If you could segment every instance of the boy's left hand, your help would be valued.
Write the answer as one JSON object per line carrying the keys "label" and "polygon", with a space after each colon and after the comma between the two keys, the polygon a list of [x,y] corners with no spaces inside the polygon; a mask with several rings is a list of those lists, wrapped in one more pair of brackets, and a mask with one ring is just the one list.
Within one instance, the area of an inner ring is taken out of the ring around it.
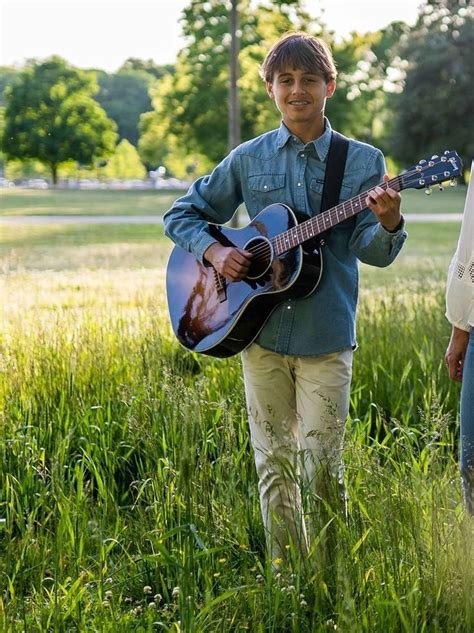
{"label": "boy's left hand", "polygon": [[[377,217],[379,221],[386,230],[390,231],[394,231],[401,221],[401,214],[400,210],[401,200],[400,194],[391,188],[384,189],[378,186],[368,192],[368,196],[366,200],[367,207],[371,209]],[[388,181],[389,177],[385,174],[384,181]]]}

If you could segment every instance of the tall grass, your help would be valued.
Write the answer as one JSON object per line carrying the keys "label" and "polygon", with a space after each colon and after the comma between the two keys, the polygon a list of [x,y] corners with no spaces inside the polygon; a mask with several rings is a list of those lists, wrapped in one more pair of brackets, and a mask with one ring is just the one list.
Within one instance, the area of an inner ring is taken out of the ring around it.
{"label": "tall grass", "polygon": [[[359,317],[360,348],[356,354],[351,411],[345,456],[350,513],[348,521],[329,508],[329,523],[319,521],[310,555],[276,577],[269,570],[247,426],[239,358],[218,361],[185,353],[171,337],[164,307],[162,270],[128,273],[43,274],[55,287],[41,287],[40,274],[26,275],[8,307],[0,337],[0,580],[0,628],[4,631],[295,631],[397,632],[402,631],[473,631],[472,530],[462,510],[456,452],[457,387],[450,384],[440,362],[449,335],[443,315],[443,286],[437,282],[403,295],[399,287],[380,296],[376,290],[363,293]],[[335,546],[328,554],[324,545],[329,529]],[[306,493],[305,505],[310,513],[315,501]]]}

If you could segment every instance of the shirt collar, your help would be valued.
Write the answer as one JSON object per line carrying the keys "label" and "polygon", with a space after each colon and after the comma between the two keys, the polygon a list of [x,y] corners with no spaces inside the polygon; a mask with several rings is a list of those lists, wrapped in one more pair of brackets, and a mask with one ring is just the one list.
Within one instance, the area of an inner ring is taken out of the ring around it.
{"label": "shirt collar", "polygon": [[280,149],[284,147],[288,141],[293,135],[286,126],[283,121],[282,121],[278,130],[277,137],[277,148]]}
{"label": "shirt collar", "polygon": [[[311,142],[313,145],[321,161],[325,162],[327,157],[331,141],[332,133],[332,129],[328,119],[324,116],[324,122],[325,128],[323,134],[317,139]],[[294,136],[282,121],[279,128],[277,136],[277,146],[279,150],[284,147],[288,140]]]}
{"label": "shirt collar", "polygon": [[325,125],[325,129],[322,135],[317,139],[312,142],[321,161],[326,162],[327,157],[332,137],[332,129],[328,119],[325,116],[324,121]]}

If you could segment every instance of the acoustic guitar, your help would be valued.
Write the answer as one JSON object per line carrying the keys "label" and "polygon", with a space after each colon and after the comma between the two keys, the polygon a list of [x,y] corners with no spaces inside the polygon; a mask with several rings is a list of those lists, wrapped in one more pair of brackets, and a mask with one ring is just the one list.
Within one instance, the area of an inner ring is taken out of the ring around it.
{"label": "acoustic guitar", "polygon": [[[242,351],[256,338],[273,310],[281,303],[290,299],[303,298],[315,291],[321,278],[323,268],[324,234],[332,227],[366,209],[366,191],[300,223],[295,214],[286,204],[272,204],[266,207],[245,227],[236,229],[209,223],[209,233],[223,245],[244,249],[254,254],[247,278],[231,283],[211,266],[202,265],[192,254],[176,245],[172,251],[167,268],[166,283],[168,307],[173,330],[179,342],[188,350],[216,357],[229,357]],[[461,174],[462,162],[455,151],[445,151],[441,158],[436,155],[429,160],[420,160],[418,164],[400,175],[378,185],[384,189],[389,187],[397,191],[410,188],[421,189],[455,178]]]}

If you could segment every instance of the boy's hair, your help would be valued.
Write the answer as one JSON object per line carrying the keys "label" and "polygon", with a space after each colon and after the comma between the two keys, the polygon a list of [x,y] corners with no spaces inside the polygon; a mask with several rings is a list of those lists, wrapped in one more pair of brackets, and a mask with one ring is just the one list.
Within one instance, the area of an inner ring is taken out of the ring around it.
{"label": "boy's hair", "polygon": [[271,83],[275,73],[287,66],[297,69],[302,69],[321,76],[328,82],[336,79],[337,72],[334,60],[330,48],[321,40],[302,31],[286,33],[272,46],[260,68],[260,75],[266,81]]}

